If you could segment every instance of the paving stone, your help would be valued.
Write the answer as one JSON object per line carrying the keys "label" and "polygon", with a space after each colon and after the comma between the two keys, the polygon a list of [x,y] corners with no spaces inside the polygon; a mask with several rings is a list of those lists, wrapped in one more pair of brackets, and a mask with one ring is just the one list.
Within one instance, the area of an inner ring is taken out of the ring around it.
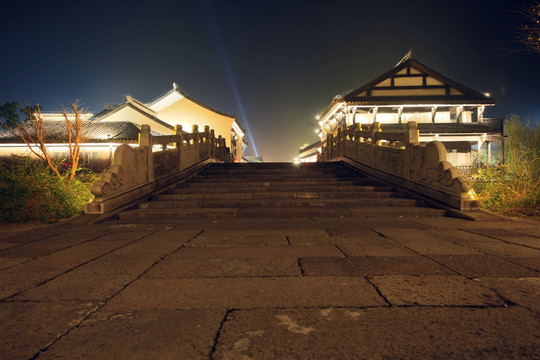
{"label": "paving stone", "polygon": [[523,277],[540,276],[540,271],[534,271],[520,265],[507,261],[503,258],[487,255],[429,255],[430,258],[457,272],[470,278],[485,277]]}
{"label": "paving stone", "polygon": [[267,235],[263,232],[258,231],[251,234],[252,235],[243,233],[239,234],[214,234],[208,235],[203,233],[202,235],[198,236],[193,240],[186,244],[187,247],[217,247],[224,246],[253,245],[268,246],[285,245],[289,244],[285,235]]}
{"label": "paving stone", "polygon": [[376,257],[380,256],[387,257],[415,257],[420,255],[402,246],[397,245],[381,237],[383,239],[371,244],[349,244],[338,241],[337,244],[342,251],[349,257],[375,256]]}
{"label": "paving stone", "polygon": [[221,323],[226,313],[225,309],[165,310],[122,313],[106,313],[98,312],[80,326],[72,330],[68,335],[61,339],[40,355],[39,359],[173,359],[208,359]]}
{"label": "paving stone", "polygon": [[480,278],[475,280],[482,285],[492,289],[505,298],[515,303],[526,307],[534,311],[540,315],[540,277],[532,277],[530,278]]}
{"label": "paving stone", "polygon": [[[334,218],[330,220],[328,218],[318,217],[314,217],[313,219],[316,223],[326,227],[328,229],[343,229],[346,234],[350,230],[344,230],[349,228],[352,233],[364,229],[389,228],[393,227],[398,228],[425,228],[429,226],[418,222],[416,217],[414,221],[409,218],[384,217],[378,218],[364,218],[360,217],[350,218]],[[341,235],[336,233],[332,235]]]}
{"label": "paving stone", "polygon": [[519,233],[540,238],[540,225],[536,224],[536,226],[532,227],[523,228],[519,228],[515,229]]}
{"label": "paving stone", "polygon": [[467,245],[480,251],[488,254],[506,257],[532,257],[537,258],[540,262],[540,250],[528,248],[528,247],[513,244],[509,244],[501,241],[495,242],[480,242],[471,242]]}
{"label": "paving stone", "polygon": [[354,306],[358,307],[373,306],[385,306],[385,302],[368,282],[362,278],[340,277],[263,277],[259,278],[210,278],[158,279],[138,279],[108,302],[102,310],[107,311],[132,311],[156,309],[178,309],[211,308],[216,307],[237,309],[263,307],[320,306]]}
{"label": "paving stone", "polygon": [[437,238],[442,239],[449,241],[458,243],[463,245],[467,245],[471,243],[480,242],[493,243],[497,243],[501,242],[496,239],[476,234],[467,230],[463,230],[455,228],[448,228],[443,231],[436,229],[428,229],[424,230],[425,233]]}
{"label": "paving stone", "polygon": [[497,238],[506,242],[515,243],[513,244],[523,245],[534,248],[540,250],[540,238],[529,236],[497,236]]}
{"label": "paving stone", "polygon": [[295,258],[308,256],[331,257],[343,257],[343,254],[333,245],[320,245],[298,246],[293,245],[289,246],[241,246],[219,247],[185,247],[177,251],[164,261],[173,261],[179,259],[208,259],[223,258],[227,259],[242,258],[259,258],[264,257],[287,258]]}
{"label": "paving stone", "polygon": [[389,229],[379,228],[377,231],[397,242],[421,254],[479,254],[479,252],[469,248],[450,241],[441,240],[422,231],[417,229]]}
{"label": "paving stone", "polygon": [[168,259],[157,264],[144,275],[143,278],[167,278],[200,277],[243,277],[296,276],[301,276],[301,271],[296,258],[277,259],[272,257],[259,257],[255,258],[242,258],[232,259],[228,258],[200,259]]}
{"label": "paving stone", "polygon": [[504,306],[504,302],[492,291],[479,285],[478,283],[460,276],[441,276],[425,275],[419,276],[397,275],[391,276],[375,276],[372,280],[384,297],[393,305],[415,306],[419,305],[440,306]]}
{"label": "paving stone", "polygon": [[33,242],[33,243],[26,244],[19,246],[13,247],[0,251],[0,256],[7,258],[37,258],[49,255],[53,253],[78,244],[85,241],[76,238],[70,239],[72,240],[54,241],[50,242],[46,240]]}
{"label": "paving stone", "polygon": [[533,359],[540,350],[540,321],[529,312],[520,308],[486,308],[482,309],[460,308],[399,308],[346,309],[340,308],[307,309],[303,308],[289,309],[258,309],[234,311],[229,314],[221,330],[212,359],[428,359]]}
{"label": "paving stone", "polygon": [[85,243],[36,259],[0,272],[0,298],[5,298],[11,296],[24,290],[32,288],[40,284],[95,258],[115,249],[125,244],[125,241],[94,241]]}
{"label": "paving stone", "polygon": [[104,225],[109,231],[120,232],[142,232],[147,231],[151,232],[156,231],[165,231],[172,230],[174,226],[165,224],[153,223],[121,223],[117,221],[108,225]]}
{"label": "paving stone", "polygon": [[0,250],[2,250],[15,246],[17,246],[17,243],[0,242]]}
{"label": "paving stone", "polygon": [[135,241],[141,239],[150,235],[156,232],[147,230],[145,231],[115,231],[107,233],[106,235],[101,236],[96,240],[105,241]]}
{"label": "paving stone", "polygon": [[531,269],[538,271],[540,271],[540,258],[536,257],[506,257],[507,261],[518,264]]}
{"label": "paving stone", "polygon": [[493,255],[515,257],[536,257],[540,258],[540,250],[514,244],[510,244],[493,238],[479,235],[465,231],[453,229],[449,229],[442,232],[435,232],[428,230],[427,232],[431,233],[435,236],[441,238],[451,240],[482,252]]}
{"label": "paving stone", "polygon": [[18,257],[0,257],[0,271],[26,262],[32,260],[32,258]]}
{"label": "paving stone", "polygon": [[96,305],[91,303],[67,302],[52,303],[32,302],[2,302],[0,306],[0,346],[0,357],[4,359],[30,359],[42,349],[82,321],[88,314],[96,309]]}
{"label": "paving stone", "polygon": [[499,238],[499,236],[520,236],[519,232],[518,231],[502,228],[476,228],[472,229],[467,229],[467,231],[480,235],[484,236],[489,237]]}
{"label": "paving stone", "polygon": [[299,260],[305,276],[356,276],[393,275],[402,274],[415,275],[430,274],[434,275],[455,274],[455,272],[448,269],[427,258],[419,256],[409,257],[366,256],[364,257],[330,258],[331,257],[310,257],[300,258]]}
{"label": "paving stone", "polygon": [[39,228],[28,231],[15,233],[13,236],[8,236],[2,240],[2,242],[17,243],[29,243],[35,241],[42,240],[46,238],[59,235],[60,236],[65,236],[69,237],[69,233],[75,232],[72,230],[68,230],[64,229],[54,226],[49,226],[47,227]]}
{"label": "paving stone", "polygon": [[[342,228],[333,228],[331,227],[326,230],[330,235],[337,237],[351,237],[360,241],[370,242],[371,241],[379,241],[385,238],[378,235],[380,234],[374,231],[369,228],[352,228],[348,227]],[[375,223],[370,223],[371,227]]]}
{"label": "paving stone", "polygon": [[329,235],[328,233],[324,235],[291,235],[286,237],[291,245],[306,245],[310,246],[315,245],[319,245],[334,244],[336,238]]}
{"label": "paving stone", "polygon": [[36,288],[27,290],[16,299],[33,300],[97,300],[102,301],[113,295],[147,270],[163,256],[170,253],[184,244],[196,233],[192,231],[160,231],[119,249],[60,276]]}

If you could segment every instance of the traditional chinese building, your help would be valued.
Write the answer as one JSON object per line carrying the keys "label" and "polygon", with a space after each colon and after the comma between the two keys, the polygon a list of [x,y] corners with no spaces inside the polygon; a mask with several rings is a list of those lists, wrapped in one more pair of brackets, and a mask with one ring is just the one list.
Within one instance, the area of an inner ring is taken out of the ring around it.
{"label": "traditional chinese building", "polygon": [[[81,147],[81,164],[96,170],[103,170],[111,164],[113,153],[117,146],[125,143],[133,145],[137,145],[139,129],[144,124],[149,124],[154,135],[171,135],[175,133],[174,125],[182,125],[184,131],[191,132],[193,125],[197,125],[200,132],[207,126],[215,131],[216,138],[219,134],[224,138],[236,161],[243,161],[243,151],[246,145],[244,141],[244,131],[240,126],[235,116],[226,114],[210,107],[190,97],[173,82],[173,89],[167,92],[149,103],[143,103],[130,96],[126,96],[126,101],[122,104],[111,107],[97,114],[85,114],[82,126],[84,141]],[[58,159],[66,158],[68,151],[66,142],[67,132],[64,118],[62,114],[46,114],[42,114],[45,135],[51,153]],[[8,132],[0,132],[0,158],[6,158],[12,154],[23,155],[31,155],[25,143],[19,138]]]}
{"label": "traditional chinese building", "polygon": [[320,115],[320,141],[300,151],[300,160],[313,159],[325,140],[328,133],[333,133],[339,127],[344,125],[380,123],[383,130],[400,129],[409,121],[417,121],[420,134],[420,143],[439,139],[445,146],[448,153],[448,160],[455,166],[469,166],[482,159],[482,150],[487,153],[487,161],[491,162],[492,143],[497,143],[497,149],[501,149],[502,139],[502,119],[488,119],[484,117],[485,107],[495,105],[495,100],[488,94],[474,90],[446,77],[412,58],[410,51],[400,62],[384,74],[361,86],[336,96]]}

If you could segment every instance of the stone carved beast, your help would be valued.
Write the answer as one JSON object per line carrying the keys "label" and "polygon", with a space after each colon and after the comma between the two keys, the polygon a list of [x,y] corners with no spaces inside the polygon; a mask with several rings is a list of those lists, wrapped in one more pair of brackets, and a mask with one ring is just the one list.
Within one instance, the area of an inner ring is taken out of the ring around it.
{"label": "stone carved beast", "polygon": [[472,188],[472,185],[468,179],[462,175],[462,173],[451,165],[446,159],[447,154],[444,145],[439,141],[433,141],[425,145],[421,144],[415,144],[411,146],[411,180],[425,184],[448,192],[461,194],[469,192]]}
{"label": "stone carved beast", "polygon": [[147,183],[147,157],[148,155],[146,147],[133,148],[127,144],[123,144],[115,150],[113,165],[103,173],[100,180],[93,184],[90,191],[97,197],[107,197],[116,194],[121,193],[126,190],[135,186]]}

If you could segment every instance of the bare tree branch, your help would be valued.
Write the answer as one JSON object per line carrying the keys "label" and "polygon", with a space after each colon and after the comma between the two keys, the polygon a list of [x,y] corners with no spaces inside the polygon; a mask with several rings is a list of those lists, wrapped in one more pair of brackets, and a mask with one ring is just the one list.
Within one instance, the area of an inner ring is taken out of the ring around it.
{"label": "bare tree branch", "polygon": [[[5,124],[0,124],[2,127],[13,135],[20,138],[27,146],[31,152],[41,160],[46,162],[56,176],[62,177],[60,171],[48,152],[46,132],[44,128],[44,122],[40,107],[38,104],[35,108],[29,107],[21,108],[22,112],[28,115],[28,120],[24,123],[18,123],[13,127],[9,127]],[[67,133],[67,141],[65,142],[69,151],[69,159],[71,163],[71,167],[68,179],[69,182],[74,178],[78,165],[80,157],[80,147],[83,141],[83,137],[82,126],[84,109],[79,109],[78,104],[73,102],[70,110],[63,108],[62,112],[65,121]]]}
{"label": "bare tree branch", "polygon": [[534,2],[534,3],[518,11],[518,13],[522,15],[527,22],[519,27],[518,28],[518,34],[517,41],[521,44],[522,48],[517,51],[526,52],[531,52],[540,53],[540,2]]}

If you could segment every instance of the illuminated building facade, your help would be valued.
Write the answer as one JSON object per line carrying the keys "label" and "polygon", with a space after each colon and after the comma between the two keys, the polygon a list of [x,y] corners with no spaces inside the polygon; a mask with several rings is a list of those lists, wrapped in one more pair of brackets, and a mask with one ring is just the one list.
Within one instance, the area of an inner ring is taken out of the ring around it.
{"label": "illuminated building facade", "polygon": [[300,159],[313,159],[316,152],[324,143],[328,134],[336,131],[338,127],[346,125],[380,123],[383,130],[402,129],[408,121],[417,121],[420,134],[420,143],[439,139],[445,146],[448,153],[448,160],[455,166],[469,166],[483,158],[485,162],[492,162],[496,159],[492,154],[492,143],[497,144],[497,149],[501,149],[502,139],[502,119],[488,119],[484,117],[485,107],[495,105],[495,101],[489,94],[476,91],[454,81],[431,69],[412,58],[410,51],[395,67],[373,80],[357,88],[336,96],[320,115],[319,145],[314,144],[300,151]]}
{"label": "illuminated building facade", "polygon": [[[156,135],[171,135],[175,134],[174,125],[182,125],[184,132],[192,132],[192,125],[197,125],[200,132],[207,126],[214,130],[216,136],[221,135],[237,161],[243,161],[243,151],[246,145],[244,141],[244,131],[240,126],[236,118],[209,107],[185,94],[177,85],[173,83],[173,89],[147,104],[141,102],[128,95],[124,104],[111,107],[97,114],[86,114],[82,124],[84,141],[81,147],[81,165],[97,170],[102,170],[110,166],[115,149],[120,145],[126,143],[134,146],[138,144],[138,135],[141,125],[146,124],[150,125],[152,133]],[[55,158],[60,160],[66,158],[69,152],[65,143],[67,136],[67,132],[64,118],[62,114],[53,114],[43,113],[44,130],[49,150]],[[8,132],[0,132],[0,158],[8,158],[11,154],[22,155],[31,155],[30,151],[22,140]]]}

